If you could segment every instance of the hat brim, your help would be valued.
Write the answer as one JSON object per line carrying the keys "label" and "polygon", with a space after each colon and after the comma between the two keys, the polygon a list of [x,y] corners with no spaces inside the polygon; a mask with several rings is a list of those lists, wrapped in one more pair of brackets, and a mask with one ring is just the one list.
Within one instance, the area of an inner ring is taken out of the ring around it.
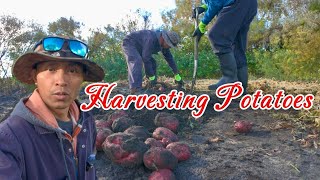
{"label": "hat brim", "polygon": [[23,55],[18,58],[14,64],[12,71],[14,76],[20,81],[23,83],[30,84],[34,84],[34,80],[31,76],[31,72],[33,68],[34,70],[35,65],[41,62],[54,61],[61,61],[74,62],[79,63],[85,66],[86,70],[86,72],[84,75],[84,81],[93,82],[98,82],[103,80],[104,78],[104,70],[99,66],[95,63],[88,59],[83,58],[67,57],[55,57],[41,53],[34,52],[30,52]]}

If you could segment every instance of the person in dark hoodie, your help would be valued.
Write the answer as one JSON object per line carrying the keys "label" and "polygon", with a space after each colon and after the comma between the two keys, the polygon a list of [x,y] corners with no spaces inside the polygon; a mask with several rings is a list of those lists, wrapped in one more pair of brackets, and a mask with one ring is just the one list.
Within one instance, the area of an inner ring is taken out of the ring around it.
{"label": "person in dark hoodie", "polygon": [[140,93],[142,92],[142,79],[143,81],[142,69],[144,66],[145,73],[148,80],[149,87],[152,87],[156,85],[157,81],[156,73],[157,69],[157,64],[155,60],[151,55],[156,54],[161,51],[164,57],[174,74],[175,83],[178,84],[178,88],[182,88],[183,84],[183,81],[179,73],[177,66],[171,53],[170,48],[176,47],[180,42],[180,38],[178,34],[173,31],[159,30],[155,31],[151,30],[139,30],[141,31],[136,31],[129,34],[123,39],[122,48],[126,58],[128,71],[128,76],[129,86],[131,94]]}
{"label": "person in dark hoodie", "polygon": [[13,67],[13,75],[21,82],[27,84],[33,84],[37,87],[30,96],[22,99],[18,102],[10,116],[0,124],[0,179],[8,179],[12,180],[21,179],[25,180],[38,179],[58,179],[81,180],[96,179],[95,169],[92,162],[95,158],[95,147],[96,129],[92,113],[88,112],[82,112],[79,107],[79,103],[76,99],[80,90],[80,87],[83,81],[96,82],[103,80],[104,74],[104,70],[95,63],[87,58],[88,48],[86,44],[78,40],[66,37],[48,36],[35,45],[33,52],[26,53],[18,58]]}
{"label": "person in dark hoodie", "polygon": [[206,27],[213,18],[217,15],[217,19],[208,34],[211,45],[212,45],[213,51],[219,58],[222,74],[222,78],[215,84],[208,86],[208,90],[215,90],[220,86],[227,83],[232,83],[236,81],[240,81],[245,91],[248,83],[248,71],[246,55],[247,38],[250,24],[257,13],[257,0],[204,0],[204,4],[193,9],[193,17],[195,17],[197,12],[200,14],[206,12],[193,34],[199,41],[206,30]]}

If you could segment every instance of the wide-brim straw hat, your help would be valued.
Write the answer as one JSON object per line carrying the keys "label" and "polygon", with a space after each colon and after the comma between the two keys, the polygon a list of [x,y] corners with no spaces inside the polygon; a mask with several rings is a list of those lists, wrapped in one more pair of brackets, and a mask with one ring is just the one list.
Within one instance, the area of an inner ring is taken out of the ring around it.
{"label": "wide-brim straw hat", "polygon": [[54,52],[44,51],[42,43],[35,48],[34,52],[29,52],[24,54],[17,59],[13,66],[12,70],[13,74],[17,79],[23,83],[30,84],[34,84],[34,81],[31,75],[32,70],[35,69],[37,64],[43,62],[53,61],[62,62],[73,62],[78,63],[83,65],[85,69],[84,81],[93,82],[98,82],[104,80],[104,71],[101,67],[91,60],[86,58],[82,58],[72,53],[69,49],[64,46],[60,51]]}
{"label": "wide-brim straw hat", "polygon": [[162,30],[162,36],[164,40],[166,43],[167,44],[172,48],[177,47],[177,46],[180,42],[180,36],[175,32],[174,31],[170,31]]}

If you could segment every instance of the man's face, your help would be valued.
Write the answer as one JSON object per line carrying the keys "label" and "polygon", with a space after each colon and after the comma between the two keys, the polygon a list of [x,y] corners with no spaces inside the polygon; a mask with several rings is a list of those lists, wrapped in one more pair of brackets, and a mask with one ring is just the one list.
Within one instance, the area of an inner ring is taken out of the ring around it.
{"label": "man's face", "polygon": [[162,48],[166,49],[170,48],[170,47],[164,40],[162,36],[161,37],[160,44]]}
{"label": "man's face", "polygon": [[37,85],[38,91],[42,99],[47,106],[51,111],[61,110],[64,109],[69,108],[70,104],[75,100],[78,95],[80,88],[80,86],[83,81],[83,75],[84,77],[83,69],[81,65],[75,63],[65,62],[44,62],[37,65],[37,68],[35,73],[34,80]]}

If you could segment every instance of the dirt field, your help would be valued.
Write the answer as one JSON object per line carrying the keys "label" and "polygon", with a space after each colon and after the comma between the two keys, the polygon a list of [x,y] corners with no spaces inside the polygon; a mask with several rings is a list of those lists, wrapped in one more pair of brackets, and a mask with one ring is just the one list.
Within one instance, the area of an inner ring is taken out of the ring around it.
{"label": "dirt field", "polygon": [[[249,82],[249,89],[248,93],[251,94],[260,89],[267,93],[273,94],[282,88],[286,93],[295,95],[300,94],[311,94],[315,95],[314,107],[310,111],[296,110],[241,110],[239,107],[239,101],[233,102],[225,111],[217,112],[213,110],[213,104],[217,102],[217,99],[211,99],[207,108],[203,116],[196,120],[192,118],[190,110],[178,111],[170,110],[162,110],[172,114],[179,119],[180,125],[178,133],[179,140],[188,144],[191,148],[192,156],[189,160],[180,162],[174,170],[175,178],[183,180],[188,179],[193,180],[226,179],[230,180],[259,179],[319,179],[320,175],[320,153],[319,149],[320,143],[319,136],[320,128],[319,113],[320,101],[320,84],[314,83],[280,82],[269,80],[255,80]],[[96,166],[99,179],[103,180],[134,179],[147,179],[152,171],[142,166],[135,168],[124,168],[111,162],[103,152],[98,152]],[[135,120],[136,124],[146,126],[151,133],[155,128],[153,121],[159,110],[141,110],[129,109],[129,116]],[[0,104],[1,120],[12,109],[14,104],[18,100],[17,96],[11,97],[4,95],[0,95]],[[247,134],[240,134],[234,131],[233,125],[236,120],[247,120],[254,123],[253,130]],[[205,80],[198,80],[195,94],[199,95],[207,93],[206,88],[213,81]],[[121,93],[125,95],[128,93],[126,82],[118,82],[118,87],[114,90],[114,94]],[[106,119],[112,111],[106,111],[95,109],[96,120]],[[163,93],[167,93],[171,90],[170,85],[171,81],[159,79],[168,86]]]}

